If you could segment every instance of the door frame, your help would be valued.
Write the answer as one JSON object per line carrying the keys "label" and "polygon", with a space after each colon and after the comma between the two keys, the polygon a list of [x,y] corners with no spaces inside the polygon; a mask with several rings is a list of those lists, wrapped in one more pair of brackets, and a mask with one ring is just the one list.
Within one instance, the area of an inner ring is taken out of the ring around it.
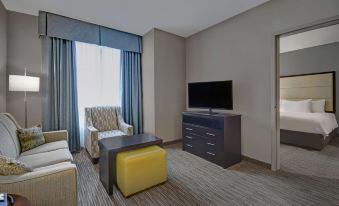
{"label": "door frame", "polygon": [[271,89],[271,149],[271,170],[275,171],[280,169],[280,108],[280,58],[279,60],[280,54],[280,38],[316,29],[334,25],[339,24],[339,15],[332,17],[313,22],[281,31],[277,32],[273,34],[273,50],[274,54],[272,59],[272,64],[274,67],[271,77],[271,84],[273,89]]}

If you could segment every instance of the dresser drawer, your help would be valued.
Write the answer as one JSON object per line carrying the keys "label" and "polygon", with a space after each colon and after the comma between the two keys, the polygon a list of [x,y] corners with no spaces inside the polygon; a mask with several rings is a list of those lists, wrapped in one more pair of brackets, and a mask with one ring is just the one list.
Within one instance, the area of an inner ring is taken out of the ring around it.
{"label": "dresser drawer", "polygon": [[216,129],[223,129],[223,118],[221,117],[212,117],[208,115],[204,116],[205,115],[183,115],[183,123],[198,125],[204,127],[206,127]]}
{"label": "dresser drawer", "polygon": [[195,134],[203,137],[218,138],[222,137],[220,136],[223,136],[223,132],[220,130],[216,130],[202,127],[190,124],[185,124],[184,122],[183,127],[183,131],[187,133]]}
{"label": "dresser drawer", "polygon": [[203,158],[209,161],[216,163],[217,161],[217,153],[215,151],[211,151],[207,150],[209,151],[203,151]]}
{"label": "dresser drawer", "polygon": [[215,152],[220,151],[223,149],[223,139],[218,138],[204,137],[199,136],[194,134],[184,132],[183,141],[185,143],[193,144],[200,147],[200,148],[204,150],[209,149],[215,151]]}
{"label": "dresser drawer", "polygon": [[218,157],[216,153],[215,152],[200,150],[202,149],[193,146],[191,147],[190,145],[186,145],[184,149],[186,151],[190,153],[198,156],[206,160],[214,163],[218,163]]}
{"label": "dresser drawer", "polygon": [[199,149],[196,145],[187,143],[184,143],[183,145],[183,149],[188,152],[196,155],[200,156],[200,153],[201,149]]}

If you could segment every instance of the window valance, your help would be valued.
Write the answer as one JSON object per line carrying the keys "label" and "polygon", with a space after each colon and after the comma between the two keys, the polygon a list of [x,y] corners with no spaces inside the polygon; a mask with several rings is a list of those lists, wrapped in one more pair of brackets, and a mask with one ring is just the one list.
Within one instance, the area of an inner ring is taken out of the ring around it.
{"label": "window valance", "polygon": [[46,12],[40,10],[39,15],[39,26],[38,31],[40,36],[47,36],[76,41],[95,44],[109,47],[119,49],[126,51],[130,51],[140,53],[142,52],[142,41],[141,36],[101,26],[70,18]]}

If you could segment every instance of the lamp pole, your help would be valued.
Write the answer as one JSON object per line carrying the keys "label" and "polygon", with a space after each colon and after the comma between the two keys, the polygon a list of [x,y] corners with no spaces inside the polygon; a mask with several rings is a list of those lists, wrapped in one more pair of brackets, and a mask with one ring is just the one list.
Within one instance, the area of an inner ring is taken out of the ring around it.
{"label": "lamp pole", "polygon": [[[25,128],[27,128],[27,93],[28,92],[24,91],[24,97],[25,111],[25,118],[24,116],[25,120]],[[27,70],[25,67],[25,76],[27,76]]]}

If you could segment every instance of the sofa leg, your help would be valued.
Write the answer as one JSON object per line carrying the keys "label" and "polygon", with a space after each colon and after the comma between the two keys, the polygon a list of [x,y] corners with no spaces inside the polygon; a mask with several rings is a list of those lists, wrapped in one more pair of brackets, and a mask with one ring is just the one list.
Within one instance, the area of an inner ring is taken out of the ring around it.
{"label": "sofa leg", "polygon": [[99,162],[99,158],[91,158],[93,164],[97,164]]}

